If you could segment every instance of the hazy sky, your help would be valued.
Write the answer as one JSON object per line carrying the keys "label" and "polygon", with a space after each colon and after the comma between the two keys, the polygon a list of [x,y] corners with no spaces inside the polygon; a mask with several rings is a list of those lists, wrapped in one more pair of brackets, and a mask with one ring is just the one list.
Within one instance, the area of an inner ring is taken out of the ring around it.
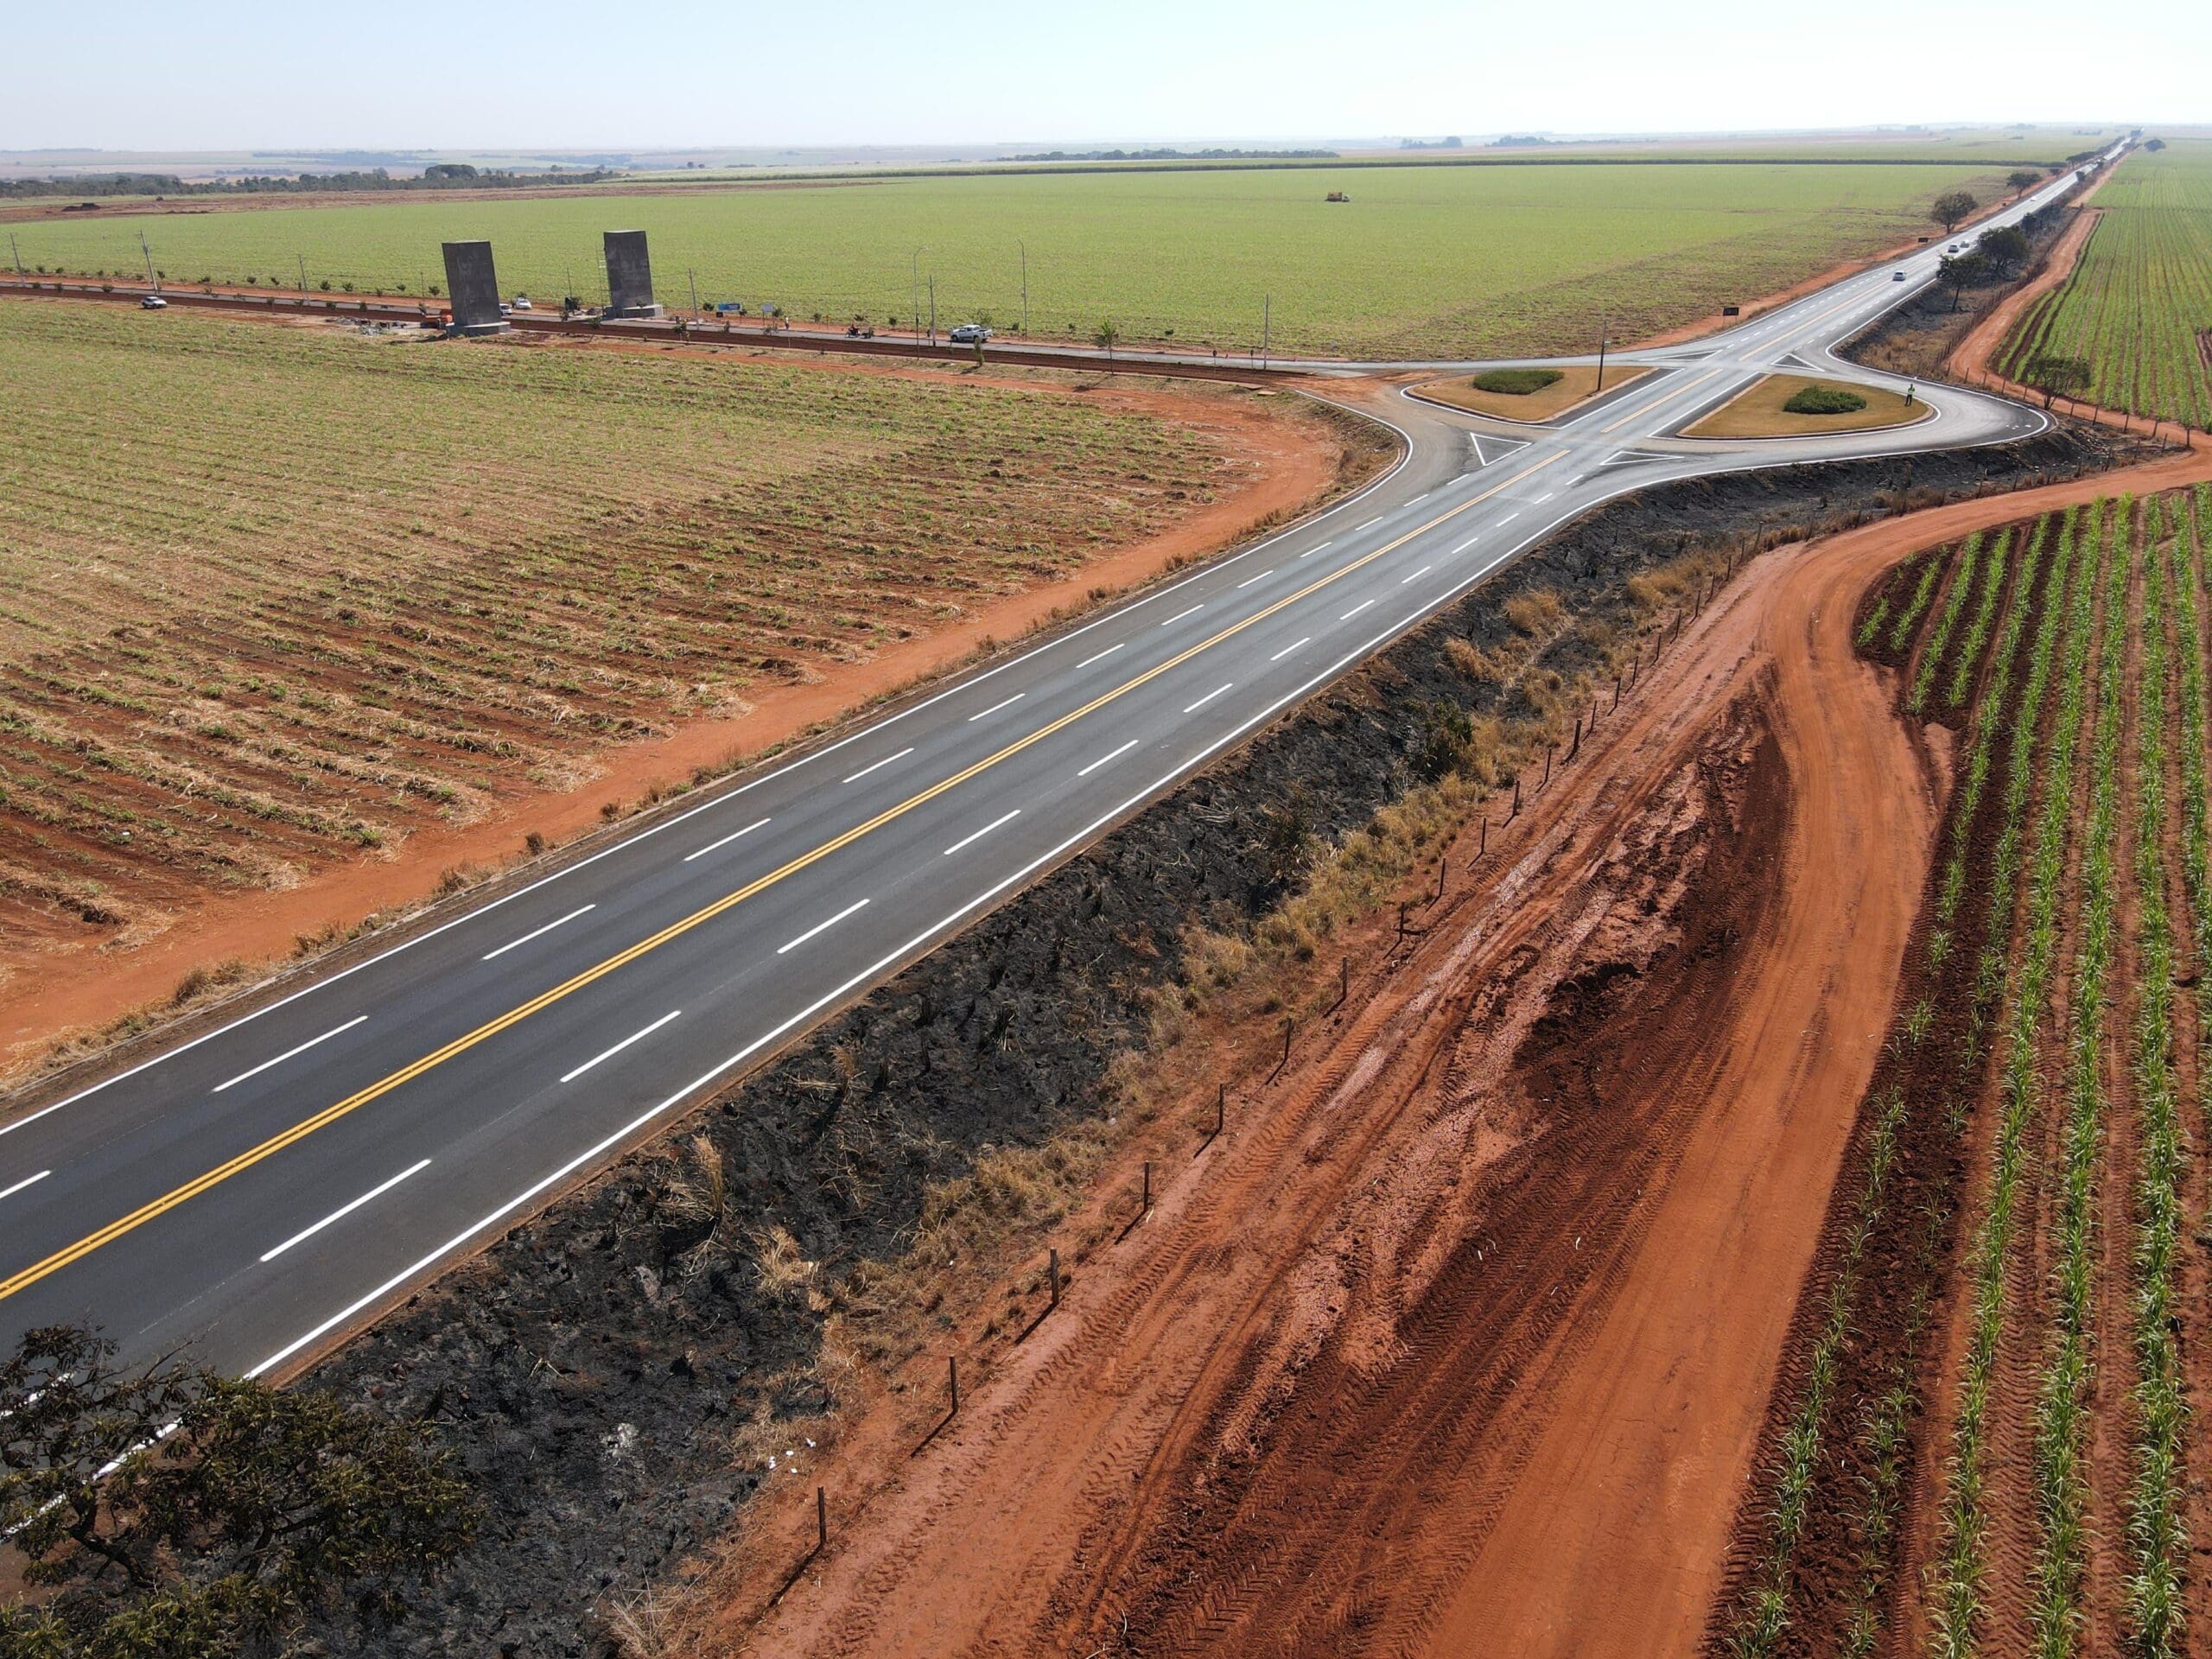
{"label": "hazy sky", "polygon": [[2212,122],[2212,4],[2206,0],[2132,0],[2112,5],[1878,0],[1808,6],[1790,0],[1584,0],[1551,6],[1428,0],[1124,0],[1102,4],[976,0],[957,9],[850,0],[838,6],[627,6],[606,0],[544,0],[516,7],[397,0],[367,7],[213,7],[114,0],[89,20],[66,5],[12,7],[5,34],[16,71],[0,105],[0,149],[84,146],[135,149],[712,146],[1424,134],[1533,128],[1562,131],[1739,129],[1979,120]]}

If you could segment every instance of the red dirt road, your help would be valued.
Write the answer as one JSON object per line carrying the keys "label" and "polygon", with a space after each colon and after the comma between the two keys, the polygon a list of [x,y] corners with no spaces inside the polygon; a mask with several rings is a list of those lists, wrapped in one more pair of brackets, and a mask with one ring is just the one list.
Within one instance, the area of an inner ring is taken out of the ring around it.
{"label": "red dirt road", "polygon": [[2049,492],[1942,509],[1760,560],[1671,652],[1667,664],[1411,953],[1355,991],[1356,1017],[1302,1052],[1281,1094],[1244,1115],[918,1460],[894,1475],[817,1570],[753,1630],[757,1652],[900,1656],[984,1653],[1633,1654],[1694,1651],[1705,1626],[1788,1327],[1880,1034],[1924,879],[1941,768],[1893,721],[1888,691],[1847,638],[1858,594],[1906,549],[2029,510]]}

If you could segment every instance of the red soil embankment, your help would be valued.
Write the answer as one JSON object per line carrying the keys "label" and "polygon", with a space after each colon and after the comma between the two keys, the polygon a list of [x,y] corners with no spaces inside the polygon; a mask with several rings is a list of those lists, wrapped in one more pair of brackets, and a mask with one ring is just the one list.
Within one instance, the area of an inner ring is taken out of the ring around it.
{"label": "red soil embankment", "polygon": [[[1908,550],[2104,492],[2167,488],[2212,474],[2204,456],[2187,452],[2117,474],[1930,510],[1758,561],[1670,652],[1662,670],[1512,830],[1412,951],[1370,969],[1345,1020],[1301,1046],[1288,1080],[1158,1196],[1153,1217],[1103,1259],[925,1455],[898,1470],[782,1604],[753,1625],[760,1584],[737,1587],[728,1611],[760,1652],[908,1656],[986,1653],[1643,1654],[1695,1652],[1710,1612],[1789,1330],[1918,912],[1942,779],[1894,715],[1891,687],[1854,651],[1849,631],[1863,589]],[[754,1535],[764,1571],[798,1529],[795,1511]]]}

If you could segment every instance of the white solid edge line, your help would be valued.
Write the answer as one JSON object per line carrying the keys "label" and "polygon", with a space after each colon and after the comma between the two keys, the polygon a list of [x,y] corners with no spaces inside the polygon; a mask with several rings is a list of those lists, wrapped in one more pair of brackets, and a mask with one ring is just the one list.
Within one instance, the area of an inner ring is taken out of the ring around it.
{"label": "white solid edge line", "polygon": [[[1384,473],[1346,498],[1251,547],[1206,563],[1176,582],[1169,582],[908,706],[735,786],[683,812],[622,836],[598,851],[332,974],[97,1082],[0,1127],[2,1137],[352,976],[577,873],[837,752],[874,735],[960,693],[1088,634],[1357,504],[1389,484],[1411,461],[1414,448],[1408,430],[1383,415],[1361,411],[1402,439],[1402,453]],[[1333,399],[1315,398],[1339,408]]]}
{"label": "white solid edge line", "polygon": [[976,714],[968,716],[968,723],[972,723],[1026,698],[1027,691],[1014,693],[1015,694]]}
{"label": "white solid edge line", "polygon": [[1076,664],[1078,670],[1090,665],[1113,654],[1124,647],[1128,642],[1124,640],[1117,643]]}
{"label": "white solid edge line", "polygon": [[[658,1118],[709,1088],[756,1054],[947,932],[965,917],[1080,846],[1088,839],[1192,773],[1205,760],[1274,715],[1480,582],[1505,562],[1503,555],[1462,577],[1440,596],[1357,645],[1301,682],[1033,860],[1015,870],[721,1061],[245,1371],[249,1379],[270,1370],[399,1289],[545,1192],[647,1128]],[[1586,513],[1637,486],[1625,486],[1561,518]]]}
{"label": "white solid edge line", "polygon": [[0,1200],[3,1200],[45,1179],[52,1173],[51,1170],[46,1170],[18,1181],[0,1192]]}
{"label": "white solid edge line", "polygon": [[524,944],[595,908],[594,904],[587,904],[551,922],[546,924],[485,954],[480,960],[490,961],[520,945]]}
{"label": "white solid edge line", "polygon": [[[1354,647],[1276,699],[1043,854],[1007,875],[668,1096],[245,1371],[250,1379],[274,1369],[424,1273],[520,1208],[649,1127],[657,1119],[710,1087],[756,1054],[931,943],[970,913],[1054,862],[1104,828],[1184,778],[1205,760],[1366,655],[1424,614],[1419,612]],[[1493,565],[1465,577],[1444,596],[1446,600],[1488,575]]]}
{"label": "white solid edge line", "polygon": [[782,955],[809,941],[834,925],[865,907],[869,901],[865,898],[812,927],[778,949],[776,954]]}
{"label": "white solid edge line", "polygon": [[1193,614],[1205,608],[1204,602],[1188,608],[1159,625],[1163,628],[1168,626]]}
{"label": "white solid edge line", "polygon": [[1297,556],[1300,561],[1325,550],[1333,545],[1333,538],[1319,544]]}
{"label": "white solid edge line", "polygon": [[220,1093],[237,1084],[245,1081],[358,1026],[369,1017],[364,1014],[267,1060],[215,1086],[210,1093]]}
{"label": "white solid edge line", "polygon": [[914,747],[911,746],[880,760],[842,779],[841,784],[850,785],[878,770],[914,753]]}
{"label": "white solid edge line", "polygon": [[1200,698],[1197,702],[1183,709],[1183,715],[1189,715],[1232,688],[1234,682],[1224,683]]}
{"label": "white solid edge line", "polygon": [[1020,809],[1014,809],[1006,813],[992,823],[976,830],[944,849],[944,856],[950,856],[995,830],[1020,816]]}
{"label": "white solid edge line", "polygon": [[1340,621],[1349,620],[1368,608],[1371,607],[1376,601],[1371,598],[1362,602],[1339,618]]}
{"label": "white solid edge line", "polygon": [[[743,1047],[729,1057],[486,1215],[262,1361],[243,1374],[251,1379],[273,1369],[439,1263],[444,1258],[467,1245],[470,1241],[571,1174],[645,1129],[656,1119],[709,1087],[756,1053],[899,963],[910,953],[922,949],[972,911],[990,902],[1007,888],[1028,879],[1033,873],[1051,864],[1126,813],[1142,806],[1155,794],[1173,788],[1177,781],[1196,769],[1209,756],[1240,739],[1245,732],[1260,724],[1389,640],[1394,635],[1418,623],[1433,608],[1440,608],[1486,577],[1505,561],[1501,556],[1465,575],[1432,602],[1358,645],[1234,728],[1215,738],[1186,762],[1182,762],[1030,862],[1010,874],[928,928]],[[1561,518],[1587,513],[1638,486],[1627,486],[1606,493]],[[130,1074],[127,1072],[81,1092],[75,1099]],[[1990,443],[2012,441],[2005,438],[1994,438],[1970,447],[1986,447]],[[1385,480],[1406,463],[1403,456],[1379,484]],[[158,1063],[161,1055],[143,1063],[135,1071]],[[1387,420],[1384,423],[1403,436],[1403,430]],[[815,757],[810,755],[792,763],[795,767]],[[639,838],[655,832],[664,825],[642,832]],[[702,810],[720,802],[712,802],[693,810]],[[461,918],[445,926],[453,926],[469,918]],[[236,1024],[257,1017],[258,1014],[247,1015]],[[2046,420],[2036,431],[2045,430],[2050,423]],[[311,987],[294,995],[303,996]],[[1783,466],[1802,464],[1785,461]],[[544,880],[557,880],[558,873]],[[907,710],[892,719],[903,718]]]}
{"label": "white solid edge line", "polygon": [[601,1064],[670,1023],[680,1014],[680,1010],[674,1010],[606,1050],[561,1077],[559,1082],[567,1084],[591,1071]]}
{"label": "white solid edge line", "polygon": [[1433,569],[1433,565],[1427,565],[1401,580],[1399,585],[1407,585]]}
{"label": "white solid edge line", "polygon": [[1311,642],[1311,635],[1300,639],[1269,658],[1271,663],[1277,662]]}
{"label": "white solid edge line", "polygon": [[1236,585],[1236,590],[1240,591],[1274,573],[1271,568],[1257,574]]}
{"label": "white solid edge line", "polygon": [[432,1160],[426,1157],[411,1166],[358,1197],[260,1256],[259,1261],[265,1264],[374,1199],[428,1166]]}
{"label": "white solid edge line", "polygon": [[683,861],[692,861],[715,851],[748,835],[770,823],[771,818],[764,817],[685,856]]}
{"label": "white solid edge line", "polygon": [[1078,779],[1087,776],[1136,746],[1138,740],[1132,739],[1082,768],[1076,774]]}

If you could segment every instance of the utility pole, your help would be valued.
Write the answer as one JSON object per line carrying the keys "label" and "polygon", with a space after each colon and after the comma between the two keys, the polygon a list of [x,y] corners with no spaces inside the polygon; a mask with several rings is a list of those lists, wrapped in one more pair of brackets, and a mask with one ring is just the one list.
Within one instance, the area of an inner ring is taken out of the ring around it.
{"label": "utility pole", "polygon": [[1603,389],[1603,381],[1609,324],[1609,315],[1601,313],[1601,329],[1596,385],[1593,392],[1601,392]]}
{"label": "utility pole", "polygon": [[149,284],[157,293],[159,287],[158,280],[156,276],[150,257],[150,251],[144,234],[142,230],[140,237]]}
{"label": "utility pole", "polygon": [[308,296],[308,286],[304,267],[303,255],[296,254],[296,259],[298,263],[300,281],[300,289],[303,301]]}
{"label": "utility pole", "polygon": [[696,278],[696,270],[687,271],[693,303],[693,309],[696,315],[702,317],[703,314],[700,304]]}
{"label": "utility pole", "polygon": [[1027,263],[1026,243],[1017,238],[1021,257],[1021,332],[1025,336],[1028,334],[1029,323],[1028,294],[1027,277]]}
{"label": "utility pole", "polygon": [[1271,322],[1271,295],[1263,295],[1263,327],[1262,348],[1262,366],[1266,366],[1269,353]]}
{"label": "utility pole", "polygon": [[918,272],[918,257],[920,252],[928,251],[927,245],[922,245],[915,249],[910,257],[910,275],[912,278],[912,308],[910,321],[914,332],[921,332],[921,304],[920,295],[921,283]]}
{"label": "utility pole", "polygon": [[928,317],[929,345],[934,346],[937,317],[934,276],[933,272],[927,283],[929,303]]}
{"label": "utility pole", "polygon": [[10,236],[11,258],[19,281],[26,280],[16,236],[11,232]]}

